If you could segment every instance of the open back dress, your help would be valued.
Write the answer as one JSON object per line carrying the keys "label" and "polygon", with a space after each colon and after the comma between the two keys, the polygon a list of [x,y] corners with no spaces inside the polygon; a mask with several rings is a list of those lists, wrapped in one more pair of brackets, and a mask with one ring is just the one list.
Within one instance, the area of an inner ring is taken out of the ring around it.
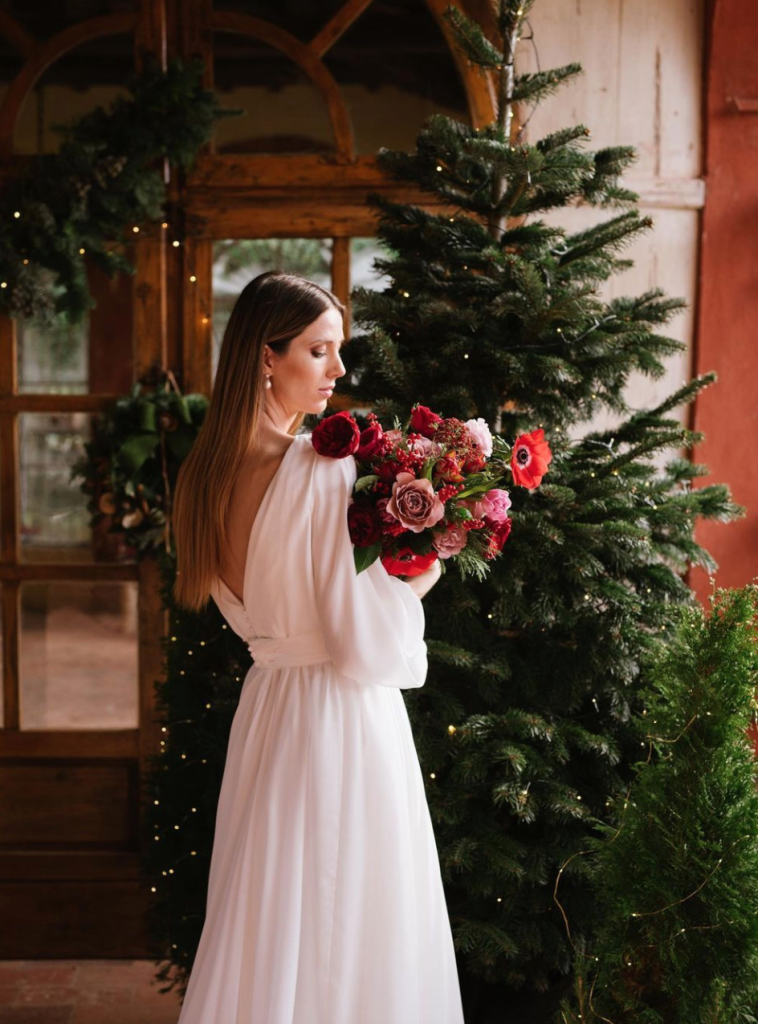
{"label": "open back dress", "polygon": [[435,839],[422,774],[401,689],[422,687],[428,674],[423,603],[406,582],[387,574],[380,561],[356,574],[346,515],[357,469],[353,455],[337,460],[317,454],[308,432],[291,442],[264,496],[250,534],[241,602],[219,577],[211,594],[229,625],[247,642],[254,661],[245,677],[231,728],[217,812],[204,926],[178,1024],[463,1024],[459,982]]}

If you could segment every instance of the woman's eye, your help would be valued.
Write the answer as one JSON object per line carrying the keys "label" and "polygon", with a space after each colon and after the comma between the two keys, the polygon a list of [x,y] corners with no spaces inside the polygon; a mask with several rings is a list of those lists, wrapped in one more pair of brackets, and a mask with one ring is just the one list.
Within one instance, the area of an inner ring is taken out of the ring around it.
{"label": "woman's eye", "polygon": [[326,355],[326,351],[318,352],[314,351],[312,354],[318,358],[322,357]]}

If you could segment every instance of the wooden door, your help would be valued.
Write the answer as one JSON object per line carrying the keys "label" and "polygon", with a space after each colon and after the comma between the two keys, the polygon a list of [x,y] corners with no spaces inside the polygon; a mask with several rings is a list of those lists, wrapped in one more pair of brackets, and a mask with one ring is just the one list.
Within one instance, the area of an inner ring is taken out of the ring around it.
{"label": "wooden door", "polygon": [[[175,55],[203,57],[209,86],[230,52],[220,42],[256,45],[245,65],[262,83],[284,63],[294,67],[319,104],[326,139],[304,151],[293,133],[247,146],[210,144],[186,178],[171,171],[166,220],[135,232],[135,275],[111,281],[89,272],[97,307],[81,329],[46,334],[0,316],[0,602],[3,696],[0,721],[0,920],[14,924],[0,930],[0,959],[46,957],[139,957],[147,954],[146,919],[150,890],[141,877],[141,811],[148,757],[160,751],[153,688],[161,670],[161,638],[168,624],[160,603],[156,563],[150,558],[139,561],[112,537],[89,529],[85,495],[68,478],[68,468],[89,436],[91,419],[153,367],[172,368],[184,391],[210,391],[216,347],[230,299],[223,263],[224,249],[235,242],[259,248],[246,265],[252,275],[256,258],[292,267],[292,245],[317,256],[325,279],[344,302],[376,228],[365,198],[371,190],[427,205],[429,198],[383,180],[370,153],[387,139],[363,134],[364,154],[356,154],[355,129],[344,91],[325,60],[358,20],[372,15],[372,0],[333,0],[331,15],[310,34],[302,26],[277,24],[212,7],[209,0],[135,0],[113,15],[102,0],[102,13],[85,21],[69,21],[63,8],[53,18],[12,3],[0,12],[0,34],[16,54],[4,67],[5,92],[0,107],[0,181],[20,172],[27,154],[52,150],[51,121],[65,121],[88,109],[80,93],[90,74],[104,76],[94,106],[108,101],[146,51],[164,61]],[[482,79],[448,54],[443,107],[455,102],[454,78],[469,116],[478,124],[491,116],[491,93]],[[437,59],[446,45],[441,1],[405,0],[408,39],[435,35]],[[394,39],[390,13],[376,5],[378,31]],[[343,53],[343,67],[355,62],[355,38]],[[417,72],[397,66],[400,83]],[[426,87],[422,76],[413,83],[419,96]],[[277,58],[264,62],[263,46]]]}

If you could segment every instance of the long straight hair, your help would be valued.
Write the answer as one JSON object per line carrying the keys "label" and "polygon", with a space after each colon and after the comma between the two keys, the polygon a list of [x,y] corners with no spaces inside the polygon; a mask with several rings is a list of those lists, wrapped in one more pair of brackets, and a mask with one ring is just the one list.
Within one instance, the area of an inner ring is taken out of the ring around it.
{"label": "long straight hair", "polygon": [[[260,274],[246,285],[236,301],[224,333],[217,370],[206,415],[192,449],[180,467],[175,490],[172,521],[177,555],[177,573],[172,593],[176,603],[189,610],[200,611],[208,601],[215,579],[221,571],[221,552],[227,548],[227,515],[236,478],[244,459],[257,448],[260,421],[264,404],[264,344],[281,356],[287,353],[292,341],[331,306],[345,314],[345,307],[332,292],[301,276],[275,270]],[[296,434],[306,414],[299,412],[288,429],[289,434]]]}

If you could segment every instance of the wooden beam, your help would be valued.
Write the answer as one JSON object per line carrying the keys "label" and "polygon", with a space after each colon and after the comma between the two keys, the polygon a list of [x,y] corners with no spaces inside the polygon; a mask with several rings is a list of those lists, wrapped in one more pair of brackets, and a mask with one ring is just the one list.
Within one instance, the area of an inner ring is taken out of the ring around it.
{"label": "wooden beam", "polygon": [[310,47],[277,25],[243,13],[217,11],[212,14],[212,24],[215,31],[230,32],[252,37],[263,42],[284,54],[301,69],[321,95],[326,106],[333,133],[336,161],[341,162],[352,161],[354,154],[354,142],[352,126],[346,103],[339,86],[327,68]]}
{"label": "wooden beam", "polygon": [[18,74],[11,83],[0,107],[0,158],[7,158],[12,154],[14,130],[22,104],[38,79],[55,60],[76,47],[97,38],[108,35],[133,32],[138,27],[138,15],[130,13],[99,16],[73,25],[37,46]]}
{"label": "wooden beam", "polygon": [[349,28],[366,8],[370,6],[373,0],[348,0],[335,14],[310,42],[309,47],[320,59],[331,47]]}
{"label": "wooden beam", "polygon": [[64,758],[78,760],[98,759],[117,760],[137,758],[139,745],[139,729],[113,730],[46,730],[0,730],[0,759],[30,758],[43,759]]}
{"label": "wooden beam", "polygon": [[37,581],[41,580],[50,581],[62,580],[69,581],[103,582],[118,581],[133,581],[139,578],[138,562],[100,562],[78,563],[50,562],[16,562],[0,563],[0,581]]}

